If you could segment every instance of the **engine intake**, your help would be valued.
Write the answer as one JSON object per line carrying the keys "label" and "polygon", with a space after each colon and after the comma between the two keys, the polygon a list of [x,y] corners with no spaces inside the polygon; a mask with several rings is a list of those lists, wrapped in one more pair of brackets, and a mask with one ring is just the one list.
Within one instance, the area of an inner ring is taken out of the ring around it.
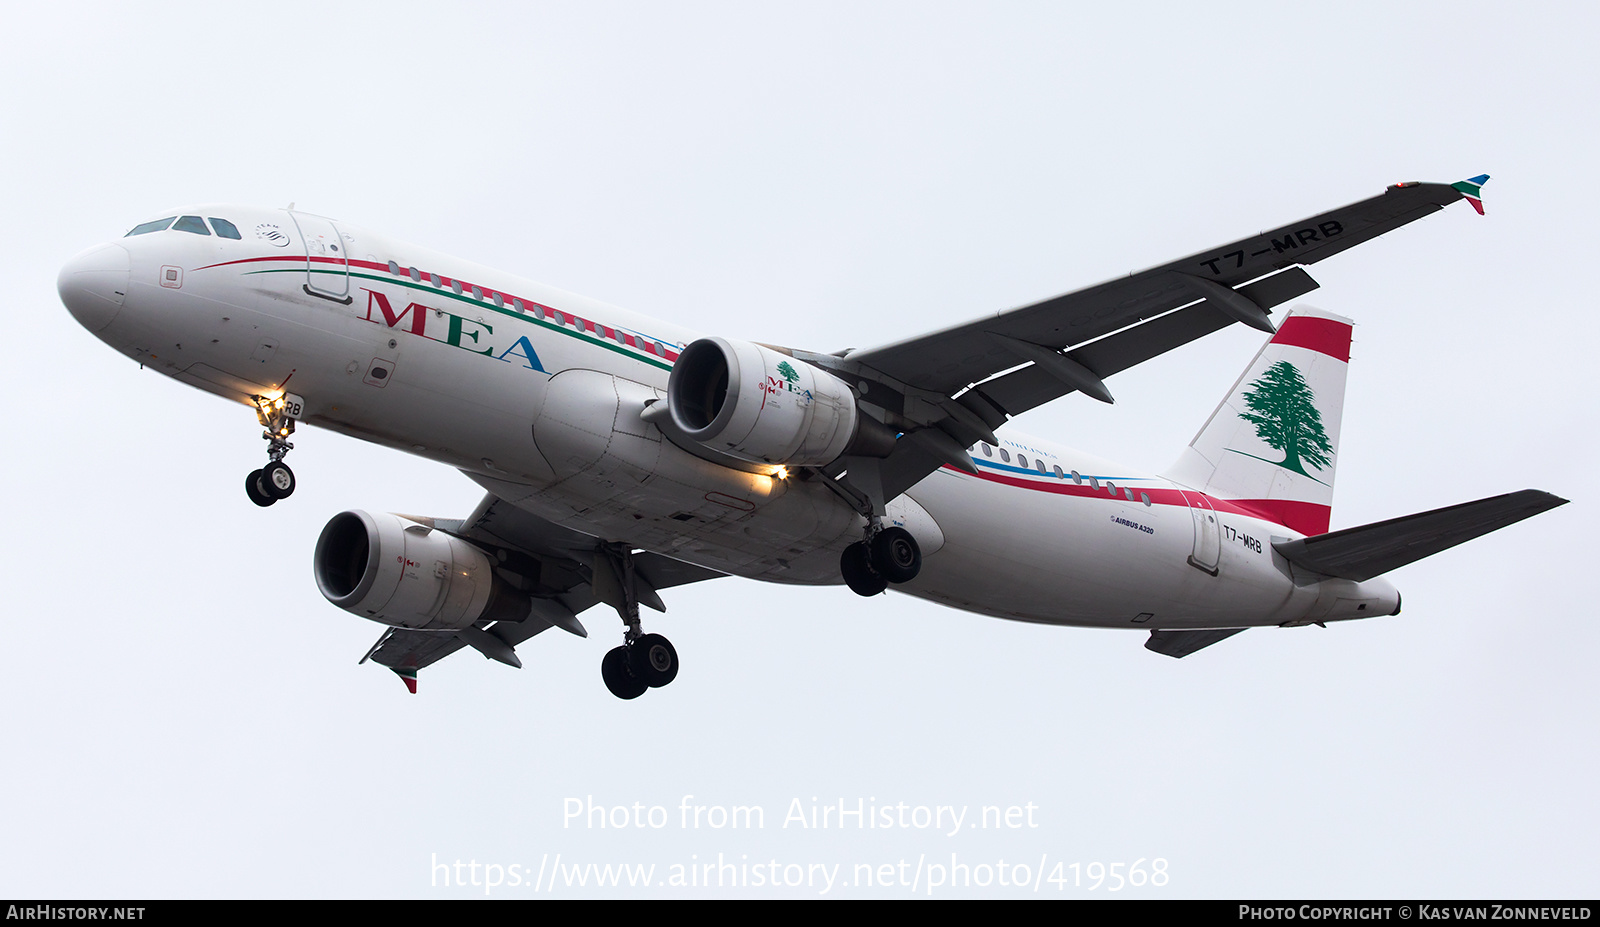
{"label": "engine intake", "polygon": [[885,457],[893,447],[896,435],[880,422],[860,412],[851,386],[827,371],[764,346],[714,337],[700,339],[688,345],[674,364],[668,383],[668,408],[674,426],[684,436],[708,448],[749,461],[796,466],[823,466],[848,453]]}
{"label": "engine intake", "polygon": [[401,516],[353,510],[337,514],[321,531],[314,555],[314,574],[320,592],[333,604],[349,612],[392,627],[434,630],[461,630],[487,620],[519,621],[528,616],[532,600],[496,575],[489,555],[467,542]]}

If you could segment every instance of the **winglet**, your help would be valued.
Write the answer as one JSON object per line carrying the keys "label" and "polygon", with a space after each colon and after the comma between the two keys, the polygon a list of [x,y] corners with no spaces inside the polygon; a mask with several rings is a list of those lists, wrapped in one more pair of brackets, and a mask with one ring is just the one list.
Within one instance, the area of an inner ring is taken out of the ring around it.
{"label": "winglet", "polygon": [[411,694],[416,694],[417,688],[417,672],[415,669],[391,667],[392,671],[403,681]]}
{"label": "winglet", "polygon": [[1486,174],[1482,174],[1450,185],[1461,193],[1480,215],[1484,214],[1481,196],[1481,188],[1491,178]]}

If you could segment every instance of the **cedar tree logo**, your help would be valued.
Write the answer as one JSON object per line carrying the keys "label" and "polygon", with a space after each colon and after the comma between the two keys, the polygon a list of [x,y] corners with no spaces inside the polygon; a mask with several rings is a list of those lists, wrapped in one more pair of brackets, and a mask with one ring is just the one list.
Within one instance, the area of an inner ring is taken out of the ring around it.
{"label": "cedar tree logo", "polygon": [[1313,479],[1303,465],[1307,462],[1319,471],[1329,467],[1334,450],[1322,425],[1320,414],[1314,403],[1314,394],[1297,368],[1287,361],[1280,361],[1269,368],[1243,396],[1248,412],[1240,413],[1240,418],[1255,425],[1257,437],[1269,446],[1284,453],[1282,462],[1266,461]]}

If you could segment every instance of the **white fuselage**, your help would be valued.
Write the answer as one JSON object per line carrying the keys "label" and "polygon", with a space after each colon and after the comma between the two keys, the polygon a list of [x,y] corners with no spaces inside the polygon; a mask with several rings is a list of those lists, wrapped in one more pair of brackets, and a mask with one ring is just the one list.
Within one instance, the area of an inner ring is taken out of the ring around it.
{"label": "white fuselage", "polygon": [[[128,237],[83,253],[61,273],[62,296],[83,325],[128,357],[184,382],[241,402],[287,392],[305,398],[302,421],[439,461],[462,471],[502,499],[554,523],[721,571],[772,582],[840,584],[839,553],[862,535],[862,517],[817,479],[779,478],[771,467],[729,468],[682,450],[639,416],[648,400],[663,399],[673,359],[698,333],[315,216],[230,205],[185,209],[187,213],[225,217],[243,232],[239,241],[172,230]],[[1201,628],[1291,624],[1392,613],[1399,597],[1386,581],[1296,582],[1270,541],[1299,534],[1238,506],[1052,443],[1003,433],[1001,447],[974,447],[977,476],[946,467],[889,504],[889,518],[919,539],[925,566],[901,591],[982,614],[1044,623],[1131,628]]]}

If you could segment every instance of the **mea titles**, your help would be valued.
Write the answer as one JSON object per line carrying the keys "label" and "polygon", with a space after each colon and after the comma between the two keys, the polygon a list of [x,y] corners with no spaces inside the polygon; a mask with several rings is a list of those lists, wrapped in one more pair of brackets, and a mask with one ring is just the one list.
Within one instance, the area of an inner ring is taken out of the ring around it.
{"label": "mea titles", "polygon": [[[820,803],[814,796],[808,805],[796,796],[789,804],[779,826],[783,829],[938,829],[950,837],[966,829],[1012,830],[1038,828],[1038,806],[1030,802],[1020,805],[984,805],[974,810],[968,805],[909,805],[903,801],[892,804],[878,804],[873,797]],[[694,795],[684,795],[674,813],[660,805],[598,805],[590,794],[583,799],[568,796],[563,803],[564,829],[580,825],[590,829],[664,829],[676,818],[679,829],[765,829],[768,820],[764,807],[757,805],[705,805],[693,803]]]}

